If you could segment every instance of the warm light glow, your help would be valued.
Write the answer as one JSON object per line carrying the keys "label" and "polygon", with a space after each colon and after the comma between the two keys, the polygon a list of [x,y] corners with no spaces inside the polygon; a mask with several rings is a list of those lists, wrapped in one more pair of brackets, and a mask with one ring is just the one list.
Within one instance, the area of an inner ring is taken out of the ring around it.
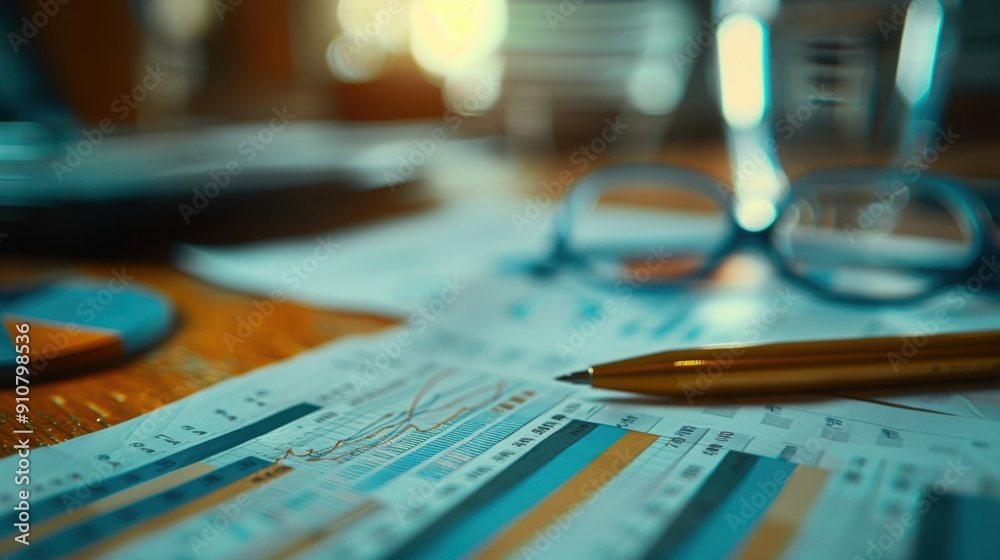
{"label": "warm light glow", "polygon": [[182,43],[189,43],[201,37],[215,19],[215,15],[212,9],[212,4],[210,0],[156,0],[148,5],[151,22],[162,32],[173,40]]}
{"label": "warm light glow", "polygon": [[934,72],[942,23],[942,6],[935,0],[927,0],[919,2],[911,2],[907,10],[901,41],[895,86],[900,95],[908,102],[911,107],[916,106],[929,93]]}
{"label": "warm light glow", "polygon": [[767,31],[765,25],[759,18],[743,13],[738,13],[725,18],[718,27],[717,34],[720,96],[723,115],[729,126],[738,129],[752,128],[760,123],[764,115],[768,101],[766,97],[766,69]]}
{"label": "warm light glow", "polygon": [[379,48],[391,52],[403,52],[408,46],[409,18],[409,3],[404,0],[341,0],[336,4],[337,23],[344,36],[351,40],[354,45],[360,48]]}
{"label": "warm light glow", "polygon": [[334,39],[327,48],[326,57],[327,64],[331,72],[339,79],[346,82],[364,82],[377,76],[383,68],[386,62],[387,56],[384,50],[376,46],[362,49],[356,48],[350,38],[344,34]]}
{"label": "warm light glow", "polygon": [[787,186],[787,181],[783,173],[779,172],[771,161],[765,160],[757,162],[756,170],[752,173],[746,174],[738,174],[735,178],[735,190],[738,196],[768,200],[775,202],[783,195]]}
{"label": "warm light glow", "polygon": [[356,29],[363,31],[366,24],[373,22],[377,22],[376,13],[386,3],[381,0],[339,0],[336,7],[337,21],[340,26],[346,33]]}
{"label": "warm light glow", "polygon": [[438,76],[446,76],[458,73],[475,71],[477,65],[492,55],[502,43],[507,28],[507,6],[505,0],[414,0],[411,9],[411,24],[410,45],[413,56],[423,69]]}
{"label": "warm light glow", "polygon": [[735,216],[738,223],[745,229],[752,231],[760,231],[771,225],[776,217],[776,205],[788,189],[788,179],[778,161],[776,153],[765,150],[769,137],[769,130],[763,127],[750,131],[744,131],[730,135],[734,190],[736,195]]}
{"label": "warm light glow", "polygon": [[751,232],[762,231],[773,223],[777,215],[775,206],[771,201],[765,198],[751,197],[739,199],[735,206],[735,217],[740,226]]}
{"label": "warm light glow", "polygon": [[452,74],[446,77],[442,86],[442,93],[445,104],[450,110],[458,114],[467,115],[473,115],[482,113],[492,108],[500,98],[501,90],[501,81],[504,70],[503,59],[497,55],[485,57],[476,67],[475,72],[465,72]]}

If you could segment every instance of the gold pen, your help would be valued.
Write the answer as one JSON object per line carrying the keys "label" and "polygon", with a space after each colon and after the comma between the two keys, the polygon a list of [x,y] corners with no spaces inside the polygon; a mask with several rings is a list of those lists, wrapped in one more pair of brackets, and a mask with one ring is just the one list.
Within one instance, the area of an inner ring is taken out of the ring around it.
{"label": "gold pen", "polygon": [[1000,330],[929,335],[919,334],[862,339],[846,339],[758,344],[730,344],[669,351],[594,366],[585,370],[558,377],[559,381],[591,385],[592,387],[649,394],[688,396],[705,394],[726,395],[821,391],[962,380],[990,377],[1000,375]]}

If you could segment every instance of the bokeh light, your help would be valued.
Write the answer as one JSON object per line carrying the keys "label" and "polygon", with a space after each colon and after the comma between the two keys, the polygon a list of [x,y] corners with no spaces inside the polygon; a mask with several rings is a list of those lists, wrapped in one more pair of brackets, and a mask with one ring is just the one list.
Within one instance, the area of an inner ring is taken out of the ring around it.
{"label": "bokeh light", "polygon": [[507,6],[505,0],[414,0],[411,10],[411,30],[410,41],[411,51],[418,64],[427,72],[442,77],[477,69],[477,65],[488,59],[500,46],[505,36],[507,25]]}
{"label": "bokeh light", "polygon": [[153,0],[148,4],[151,23],[165,36],[178,43],[190,43],[201,37],[210,27],[215,18],[211,0]]}
{"label": "bokeh light", "polygon": [[936,0],[929,0],[922,2],[913,2],[908,7],[902,34],[895,86],[900,95],[913,107],[920,103],[930,90],[938,53],[939,39],[943,22],[943,9]]}
{"label": "bokeh light", "polygon": [[767,49],[766,31],[765,24],[757,17],[744,13],[738,13],[728,17],[721,22],[717,31],[720,94],[723,116],[730,126],[737,129],[748,129],[757,126],[762,120],[767,104],[765,80],[767,75],[765,62]]}

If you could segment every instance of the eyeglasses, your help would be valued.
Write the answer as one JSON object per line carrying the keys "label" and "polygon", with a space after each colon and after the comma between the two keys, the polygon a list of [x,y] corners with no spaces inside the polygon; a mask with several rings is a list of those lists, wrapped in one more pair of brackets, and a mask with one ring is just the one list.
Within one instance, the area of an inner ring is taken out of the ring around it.
{"label": "eyeglasses", "polygon": [[864,303],[906,302],[925,297],[957,283],[967,283],[970,288],[998,287],[998,230],[984,200],[958,178],[872,168],[848,168],[816,172],[792,183],[778,207],[763,207],[759,211],[778,213],[760,218],[771,225],[756,233],[743,228],[734,217],[733,194],[725,185],[695,170],[660,164],[626,164],[602,168],[581,178],[557,211],[554,244],[550,262],[558,268],[579,270],[611,282],[630,276],[648,285],[659,285],[684,279],[709,276],[730,253],[755,246],[767,254],[783,277],[833,299]]}
{"label": "eyeglasses", "polygon": [[[996,261],[999,230],[982,197],[959,179],[904,166],[910,155],[925,155],[930,148],[955,54],[957,1],[909,6],[906,16],[907,38],[895,36],[900,43],[896,71],[874,71],[869,57],[851,57],[876,44],[864,41],[874,12],[863,12],[855,22],[858,33],[838,19],[835,31],[858,40],[843,41],[845,57],[835,56],[836,64],[817,68],[816,47],[824,50],[822,60],[829,60],[829,40],[820,45],[795,31],[801,6],[792,3],[776,15],[762,3],[749,3],[740,7],[718,0],[714,11],[721,19],[716,32],[718,92],[736,191],[695,170],[659,164],[635,164],[606,167],[581,178],[556,214],[556,233],[550,262],[558,269],[583,270],[591,277],[653,286],[710,275],[733,252],[749,248],[768,254],[782,276],[830,298],[863,303],[902,302],[920,299],[958,282],[975,291],[1000,284]],[[816,142],[850,130],[849,149],[867,145],[872,131],[851,124],[871,119],[849,119],[851,108],[875,107],[866,87],[894,77],[894,87],[875,88],[901,97],[900,129],[895,168],[839,168],[810,174],[790,184],[779,159],[775,133],[782,130],[780,115],[798,107],[823,113],[809,119],[811,134],[800,132],[792,146],[808,146],[807,154],[825,153]],[[777,97],[772,93],[770,63],[778,62],[785,77]],[[804,100],[805,83],[833,88],[837,93]],[[778,49],[770,48],[772,29],[777,29]],[[845,65],[844,61],[857,59],[865,64]]]}

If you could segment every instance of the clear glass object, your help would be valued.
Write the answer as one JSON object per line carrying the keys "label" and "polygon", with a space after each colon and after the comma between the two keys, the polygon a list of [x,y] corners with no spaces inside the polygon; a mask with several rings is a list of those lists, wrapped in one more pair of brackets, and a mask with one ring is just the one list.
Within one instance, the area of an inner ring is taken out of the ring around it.
{"label": "clear glass object", "polygon": [[[767,253],[783,276],[830,297],[859,302],[899,302],[923,297],[950,284],[979,274],[983,258],[991,262],[998,249],[997,227],[985,202],[959,179],[929,172],[930,163],[955,140],[938,124],[957,43],[956,0],[917,0],[907,3],[871,2],[716,0],[717,95],[724,120],[733,181],[732,188],[690,169],[657,164],[623,165],[604,168],[582,178],[559,212],[552,262],[612,279],[644,266],[651,282],[667,282],[710,274],[727,254],[749,243]],[[810,154],[833,154],[837,167],[803,173]],[[845,162],[874,162],[881,166],[856,166]],[[787,174],[785,163],[791,161],[797,173]],[[981,282],[996,286],[995,273]]]}

